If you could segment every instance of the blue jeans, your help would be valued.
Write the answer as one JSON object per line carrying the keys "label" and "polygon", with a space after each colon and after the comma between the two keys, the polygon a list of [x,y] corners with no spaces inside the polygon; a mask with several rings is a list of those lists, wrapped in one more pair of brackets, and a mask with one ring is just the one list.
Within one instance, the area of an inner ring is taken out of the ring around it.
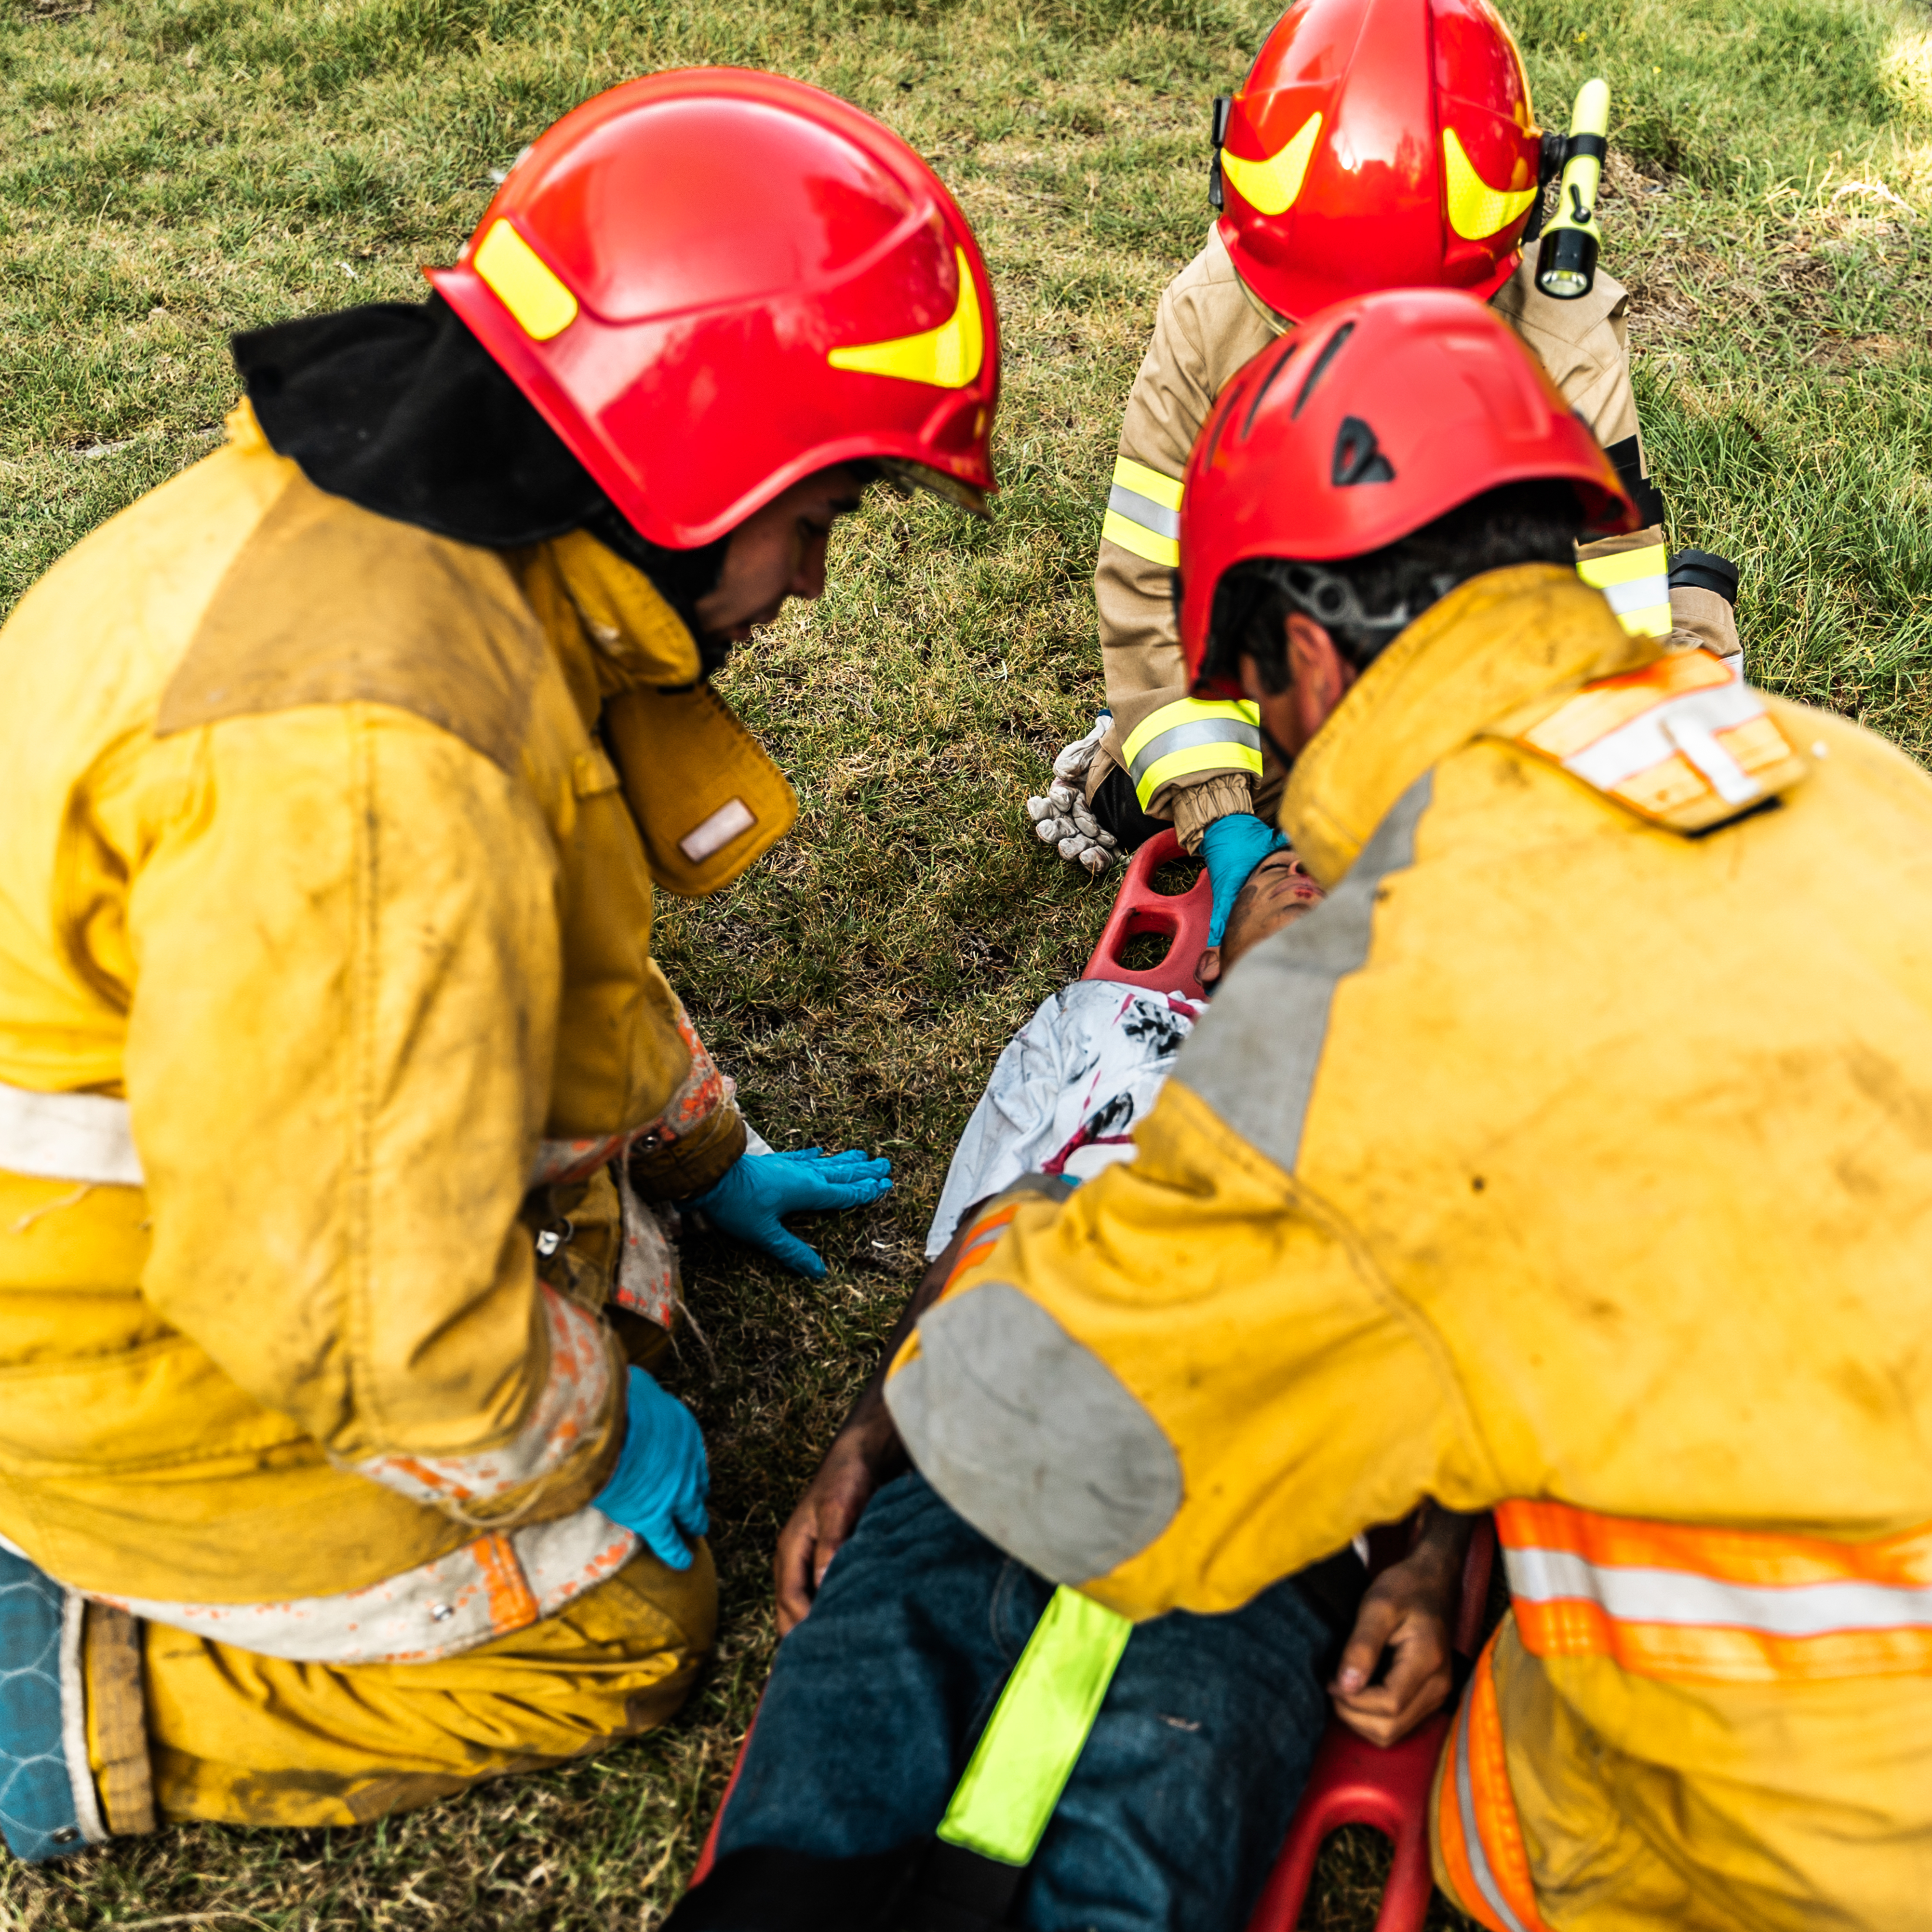
{"label": "blue jeans", "polygon": [[[1001,1552],[962,1519],[915,1472],[881,1490],[831,1566],[809,1616],[781,1645],[740,1780],[721,1826],[719,1858],[757,1846],[834,1859],[861,1858],[926,1840],[935,1830],[983,1724],[1054,1586]],[[1322,1668],[1333,1634],[1291,1582],[1226,1616],[1171,1614],[1136,1630],[1012,1910],[1012,1923],[1041,1932],[1240,1932],[1270,1869],[1305,1780],[1326,1713]]]}

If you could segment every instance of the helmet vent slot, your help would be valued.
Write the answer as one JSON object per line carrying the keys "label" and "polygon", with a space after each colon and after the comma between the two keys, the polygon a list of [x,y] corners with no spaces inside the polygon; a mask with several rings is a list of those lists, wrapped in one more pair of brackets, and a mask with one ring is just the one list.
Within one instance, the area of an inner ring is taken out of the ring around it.
{"label": "helmet vent slot", "polygon": [[1395,472],[1385,455],[1382,453],[1373,430],[1360,418],[1346,416],[1336,436],[1330,478],[1337,488],[1395,481]]}
{"label": "helmet vent slot", "polygon": [[1318,356],[1303,384],[1291,412],[1291,419],[1298,419],[1318,383],[1324,376],[1334,360],[1352,334],[1356,326],[1352,320],[1336,330]]}

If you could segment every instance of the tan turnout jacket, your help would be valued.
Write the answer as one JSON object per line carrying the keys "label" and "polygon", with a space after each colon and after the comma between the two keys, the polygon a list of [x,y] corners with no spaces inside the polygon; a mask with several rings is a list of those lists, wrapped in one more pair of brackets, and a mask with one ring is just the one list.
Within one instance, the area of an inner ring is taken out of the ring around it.
{"label": "tan turnout jacket", "polygon": [[[1214,818],[1272,802],[1281,782],[1226,704],[1197,708],[1189,696],[1171,603],[1181,476],[1195,438],[1226,382],[1286,326],[1246,290],[1218,233],[1162,292],[1153,335],[1126,405],[1094,581],[1107,695],[1114,722],[1089,777],[1089,798],[1113,767],[1129,770],[1143,809],[1172,821],[1191,849]],[[1625,290],[1600,272],[1592,294],[1575,302],[1557,302],[1540,294],[1527,261],[1492,299],[1606,448],[1640,434],[1627,356]],[[1731,655],[1738,648],[1728,604],[1713,592],[1667,592],[1660,526],[1585,550],[1584,576],[1604,590],[1629,631],[1682,632],[1674,640]],[[1162,738],[1179,725],[1210,724],[1217,717],[1228,728],[1226,743],[1201,743],[1202,730],[1187,731],[1186,748],[1163,754]]]}

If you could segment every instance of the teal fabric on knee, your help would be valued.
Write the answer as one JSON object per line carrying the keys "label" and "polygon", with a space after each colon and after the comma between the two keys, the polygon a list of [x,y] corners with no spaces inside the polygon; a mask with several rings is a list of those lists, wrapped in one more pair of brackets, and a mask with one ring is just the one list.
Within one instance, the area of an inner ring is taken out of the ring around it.
{"label": "teal fabric on knee", "polygon": [[30,1862],[60,1858],[82,1849],[90,1836],[79,1814],[67,1752],[63,1693],[64,1675],[75,1700],[80,1696],[78,1651],[63,1672],[67,1592],[29,1562],[5,1549],[0,1549],[0,1834],[16,1858]]}

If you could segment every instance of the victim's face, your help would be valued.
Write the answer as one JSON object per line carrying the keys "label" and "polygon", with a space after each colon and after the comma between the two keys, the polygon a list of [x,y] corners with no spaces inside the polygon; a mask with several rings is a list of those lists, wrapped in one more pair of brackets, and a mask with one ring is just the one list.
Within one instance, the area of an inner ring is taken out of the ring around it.
{"label": "victim's face", "polygon": [[1249,950],[1312,908],[1324,896],[1318,884],[1304,872],[1292,850],[1272,852],[1258,865],[1239,894],[1230,914],[1221,946],[1204,950],[1196,975],[1204,986],[1210,986]]}

